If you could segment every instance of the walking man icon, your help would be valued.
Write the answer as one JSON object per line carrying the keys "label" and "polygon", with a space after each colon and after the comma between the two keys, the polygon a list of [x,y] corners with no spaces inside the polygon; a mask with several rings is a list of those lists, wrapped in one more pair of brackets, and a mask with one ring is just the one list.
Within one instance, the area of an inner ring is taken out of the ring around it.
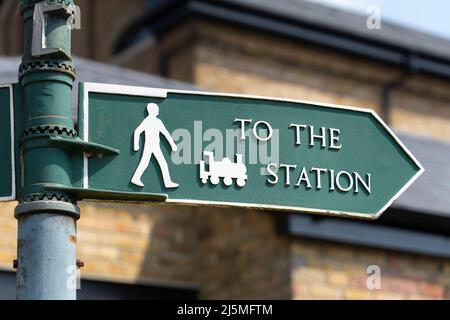
{"label": "walking man icon", "polygon": [[170,176],[168,166],[160,147],[160,133],[164,136],[169,143],[173,152],[177,151],[177,147],[174,142],[170,134],[162,122],[158,117],[159,113],[159,109],[158,105],[154,103],[147,104],[148,115],[136,129],[134,133],[134,150],[135,152],[139,151],[140,145],[139,143],[141,134],[145,133],[145,141],[143,153],[139,164],[131,180],[133,184],[140,187],[145,187],[141,180],[143,174],[148,167],[152,156],[154,156],[158,163],[162,173],[165,188],[177,188],[179,185],[173,182]]}

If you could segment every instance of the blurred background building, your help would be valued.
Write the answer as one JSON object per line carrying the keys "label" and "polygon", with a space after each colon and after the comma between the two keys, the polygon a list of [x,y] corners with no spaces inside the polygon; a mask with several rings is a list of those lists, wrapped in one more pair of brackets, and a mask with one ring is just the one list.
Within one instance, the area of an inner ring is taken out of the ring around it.
{"label": "blurred background building", "polygon": [[[450,299],[450,41],[383,21],[381,29],[368,29],[367,17],[303,0],[193,0],[173,1],[77,0],[81,10],[81,30],[74,30],[73,52],[79,80],[146,86],[204,90],[272,96],[372,108],[390,125],[426,169],[423,176],[376,222],[357,221],[307,215],[249,210],[148,205],[81,203],[82,215],[78,225],[78,257],[85,262],[79,298],[149,298],[368,299]],[[22,51],[22,31],[18,0],[2,0],[0,4],[0,83],[17,82],[17,71]],[[13,214],[15,203],[0,204],[0,298],[15,298],[15,274],[11,263],[16,257],[17,224]],[[374,265],[381,268],[381,290],[369,290],[366,284],[368,277],[367,268]]]}

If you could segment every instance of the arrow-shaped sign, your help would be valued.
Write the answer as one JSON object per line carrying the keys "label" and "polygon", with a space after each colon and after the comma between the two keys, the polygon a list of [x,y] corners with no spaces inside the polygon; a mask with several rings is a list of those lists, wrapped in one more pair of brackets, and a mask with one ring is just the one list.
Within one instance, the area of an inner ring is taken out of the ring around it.
{"label": "arrow-shaped sign", "polygon": [[106,199],[110,193],[113,199],[142,201],[152,194],[172,203],[229,206],[295,211],[366,218],[377,218],[423,171],[422,166],[377,115],[371,110],[283,99],[158,89],[88,83],[80,85],[80,107],[79,122],[81,135],[86,143],[108,146],[110,150],[117,150],[117,154],[85,153],[81,191],[95,198]]}

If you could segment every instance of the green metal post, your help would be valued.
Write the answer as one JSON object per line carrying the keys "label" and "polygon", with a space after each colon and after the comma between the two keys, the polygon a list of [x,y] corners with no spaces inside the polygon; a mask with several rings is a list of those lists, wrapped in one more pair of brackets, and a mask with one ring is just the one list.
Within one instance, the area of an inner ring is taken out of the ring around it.
{"label": "green metal post", "polygon": [[71,57],[71,29],[68,22],[75,12],[73,0],[21,0],[21,13],[24,25],[24,53],[19,72],[19,80],[21,85],[23,110],[18,121],[21,125],[20,154],[21,170],[18,184],[19,204],[15,211],[15,215],[18,220],[17,299],[76,299],[76,289],[73,284],[76,270],[76,221],[79,217],[79,210],[74,199],[63,192],[50,192],[44,188],[44,184],[53,184],[71,186],[73,178],[73,157],[70,148],[49,144],[49,137],[75,138],[77,134],[71,115],[71,96],[75,73]]}

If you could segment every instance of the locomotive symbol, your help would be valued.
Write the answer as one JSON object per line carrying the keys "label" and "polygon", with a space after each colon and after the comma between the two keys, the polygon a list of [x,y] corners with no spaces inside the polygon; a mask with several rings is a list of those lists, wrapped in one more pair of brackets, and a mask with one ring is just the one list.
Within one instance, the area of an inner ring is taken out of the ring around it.
{"label": "locomotive symbol", "polygon": [[200,178],[203,184],[206,184],[209,179],[213,185],[218,185],[220,181],[220,178],[223,178],[224,184],[227,186],[231,186],[233,182],[232,178],[236,179],[236,184],[240,187],[244,187],[248,178],[246,173],[247,169],[243,161],[243,156],[240,154],[235,154],[236,160],[234,164],[229,158],[225,158],[221,161],[215,161],[214,156],[212,152],[205,151],[203,154],[204,160],[200,160]]}

